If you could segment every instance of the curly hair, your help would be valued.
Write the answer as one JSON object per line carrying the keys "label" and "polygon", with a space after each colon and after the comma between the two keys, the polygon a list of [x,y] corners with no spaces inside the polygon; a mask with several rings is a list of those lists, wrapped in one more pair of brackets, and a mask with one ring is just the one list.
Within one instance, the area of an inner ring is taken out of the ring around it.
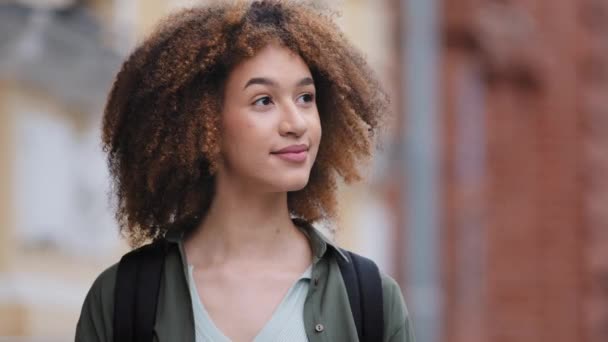
{"label": "curly hair", "polygon": [[301,190],[288,193],[288,207],[291,215],[312,222],[336,217],[336,184],[341,177],[347,183],[361,179],[357,164],[369,159],[388,106],[388,98],[361,53],[349,43],[332,19],[333,14],[299,1],[265,1],[220,3],[209,6],[192,8],[169,15],[126,59],[115,79],[104,110],[102,139],[113,183],[113,191],[116,197],[116,216],[122,233],[133,247],[162,236],[175,226],[194,225],[203,218],[214,196],[214,175],[220,155],[220,116],[223,97],[223,86],[228,74],[239,62],[251,57],[270,43],[279,43],[298,54],[309,67],[317,90],[317,103],[323,134],[317,158],[312,168],[308,184]]}

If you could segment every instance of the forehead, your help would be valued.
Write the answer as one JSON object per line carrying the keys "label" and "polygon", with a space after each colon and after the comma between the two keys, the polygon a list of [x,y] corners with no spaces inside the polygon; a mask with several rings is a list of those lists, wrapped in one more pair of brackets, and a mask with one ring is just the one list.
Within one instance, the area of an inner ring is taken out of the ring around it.
{"label": "forehead", "polygon": [[228,83],[243,83],[243,85],[250,79],[254,77],[262,77],[274,79],[280,83],[285,82],[289,82],[306,77],[311,77],[311,73],[306,63],[298,54],[283,46],[275,44],[271,44],[263,48],[252,57],[245,60],[236,65],[232,70],[228,78]]}

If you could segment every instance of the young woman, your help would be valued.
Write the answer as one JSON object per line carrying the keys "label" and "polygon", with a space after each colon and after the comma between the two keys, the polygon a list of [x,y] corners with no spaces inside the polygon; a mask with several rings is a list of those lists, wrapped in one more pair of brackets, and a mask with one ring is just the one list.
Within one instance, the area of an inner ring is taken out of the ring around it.
{"label": "young woman", "polygon": [[[157,303],[153,316],[154,341],[357,341],[361,332],[347,287],[353,287],[352,279],[343,276],[342,268],[351,255],[335,246],[314,228],[311,224],[336,217],[335,191],[339,176],[347,182],[358,180],[357,165],[371,155],[376,134],[386,110],[386,98],[364,59],[345,39],[329,16],[297,1],[253,1],[189,9],[170,16],[123,64],[109,96],[103,122],[103,141],[117,195],[117,216],[123,233],[134,247],[161,240],[178,248],[169,249],[164,259],[158,295],[142,300]],[[117,341],[116,325],[125,323],[116,316],[116,306],[124,304],[117,293],[117,264],[99,275],[85,301],[77,327],[76,341]],[[381,313],[380,328],[383,341],[413,341],[413,333],[401,292],[394,280],[381,274]],[[371,321],[370,312],[362,313],[363,320]],[[362,285],[360,297],[365,298],[367,289]]]}

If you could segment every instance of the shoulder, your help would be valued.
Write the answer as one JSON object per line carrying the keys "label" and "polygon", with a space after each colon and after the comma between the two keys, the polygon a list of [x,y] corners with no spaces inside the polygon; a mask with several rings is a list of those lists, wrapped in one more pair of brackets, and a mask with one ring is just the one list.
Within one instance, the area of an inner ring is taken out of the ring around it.
{"label": "shoulder", "polygon": [[[407,307],[400,287],[394,279],[380,270],[379,272],[382,294],[382,306],[384,321],[384,340],[392,342],[414,342],[413,328]],[[377,267],[374,261],[370,259],[345,250],[344,252],[352,258],[352,262],[359,265],[358,268],[365,264],[365,269],[370,270],[369,266]],[[346,263],[341,262],[342,254],[334,253],[338,265]],[[345,283],[348,280],[344,279]]]}
{"label": "shoulder", "polygon": [[115,264],[107,268],[97,276],[92,285],[89,294],[91,295],[93,294],[104,297],[113,294],[115,281],[117,275],[118,263]]}
{"label": "shoulder", "polygon": [[380,272],[382,286],[384,307],[385,307],[385,313],[389,313],[391,317],[396,316],[401,320],[402,320],[408,316],[408,312],[402,294],[400,287],[396,281],[391,277],[383,272]]}
{"label": "shoulder", "polygon": [[94,281],[85,299],[83,310],[88,309],[94,310],[96,314],[101,311],[113,311],[114,293],[118,271],[118,267],[123,260],[133,259],[134,256],[139,257],[139,256],[146,257],[150,255],[150,250],[157,245],[150,243],[128,252],[122,256],[121,261],[114,264],[100,273]]}
{"label": "shoulder", "polygon": [[398,284],[393,278],[380,271],[382,285],[383,297],[383,308],[385,324],[385,341],[402,341],[413,342],[414,340],[413,329],[406,304],[402,294],[401,289]]}
{"label": "shoulder", "polygon": [[[137,261],[135,263],[129,262],[123,265],[129,265],[123,274],[121,270],[121,277],[129,273],[129,266],[138,265],[138,261],[154,256],[160,250],[157,248],[152,248],[160,245],[151,243],[133,250],[122,256],[121,261],[107,268],[97,276],[87,294],[82,307],[80,317],[77,324],[76,331],[76,341],[94,341],[98,342],[105,341],[112,341],[113,332],[114,312],[115,291],[119,268],[120,263],[126,260],[133,261]],[[169,268],[165,267],[165,272],[173,270],[179,270],[179,257],[172,256],[164,263],[173,266]],[[179,255],[176,249],[172,249],[174,255]]]}
{"label": "shoulder", "polygon": [[94,281],[85,298],[77,325],[76,330],[76,341],[111,341],[114,298],[114,288],[116,277],[118,264],[114,264],[99,274]]}

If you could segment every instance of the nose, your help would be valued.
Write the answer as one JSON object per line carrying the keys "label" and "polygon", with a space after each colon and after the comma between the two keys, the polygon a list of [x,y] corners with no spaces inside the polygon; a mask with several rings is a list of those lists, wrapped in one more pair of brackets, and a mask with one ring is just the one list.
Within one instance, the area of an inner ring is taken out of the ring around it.
{"label": "nose", "polygon": [[307,128],[307,122],[305,118],[295,104],[292,104],[285,107],[282,111],[281,116],[281,120],[279,126],[280,135],[285,136],[292,135],[297,137],[301,136],[306,132]]}

